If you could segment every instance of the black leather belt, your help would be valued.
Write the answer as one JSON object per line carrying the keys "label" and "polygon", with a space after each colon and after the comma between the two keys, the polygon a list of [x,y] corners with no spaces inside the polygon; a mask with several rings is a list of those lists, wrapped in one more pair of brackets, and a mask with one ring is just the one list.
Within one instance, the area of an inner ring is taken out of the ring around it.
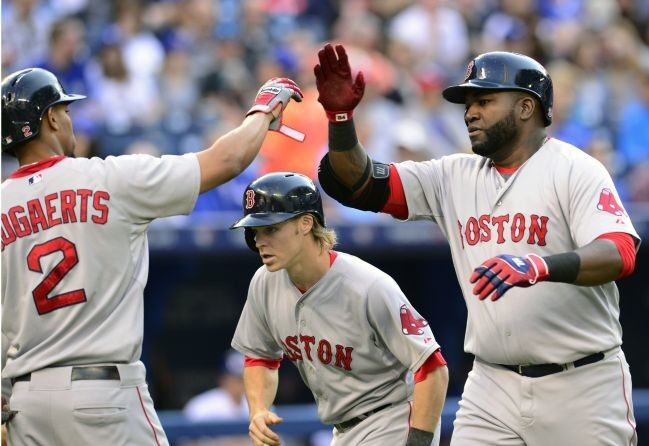
{"label": "black leather belt", "polygon": [[343,432],[350,429],[355,426],[362,421],[366,419],[370,416],[378,412],[391,406],[391,404],[387,404],[374,409],[369,411],[356,417],[338,424],[334,424],[334,426],[338,431]]}
{"label": "black leather belt", "polygon": [[564,371],[569,369],[571,365],[575,368],[594,363],[604,359],[605,355],[601,352],[599,352],[577,360],[572,363],[564,364],[550,364],[528,365],[508,365],[498,364],[523,376],[535,378],[542,377]]}
{"label": "black leather belt", "polygon": [[[121,380],[117,366],[84,366],[82,367],[73,367],[71,374],[71,381],[86,380]],[[29,381],[31,380],[31,372],[17,377],[13,379],[14,382]]]}

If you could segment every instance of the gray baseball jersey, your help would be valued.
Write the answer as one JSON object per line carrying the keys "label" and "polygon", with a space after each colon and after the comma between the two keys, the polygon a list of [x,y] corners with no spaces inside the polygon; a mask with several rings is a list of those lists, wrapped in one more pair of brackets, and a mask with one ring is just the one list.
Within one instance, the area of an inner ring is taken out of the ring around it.
{"label": "gray baseball jersey", "polygon": [[411,397],[413,389],[412,371],[416,371],[435,350],[439,347],[426,321],[416,312],[393,279],[373,266],[351,255],[340,252],[330,269],[317,284],[303,294],[292,284],[286,271],[269,272],[262,266],[256,273],[251,282],[246,303],[234,335],[232,346],[249,357],[267,359],[275,359],[285,356],[296,365],[304,381],[315,397],[320,419],[329,425],[345,421],[387,404],[397,405],[405,402]]}
{"label": "gray baseball jersey", "polygon": [[14,377],[51,366],[105,363],[131,363],[140,359],[143,331],[143,290],[147,281],[148,265],[147,227],[154,218],[190,212],[199,193],[200,171],[196,155],[157,157],[141,155],[85,159],[57,157],[20,169],[2,184],[2,334],[8,345],[2,346],[6,357],[2,374],[4,378]]}
{"label": "gray baseball jersey", "polygon": [[405,192],[410,220],[429,219],[437,223],[449,241],[455,269],[468,309],[465,350],[488,362],[506,364],[566,363],[595,352],[606,351],[621,344],[618,292],[615,282],[589,287],[561,283],[543,282],[529,288],[511,288],[500,301],[484,303],[471,293],[473,286],[469,281],[473,269],[489,258],[501,254],[523,255],[532,252],[542,256],[570,251],[587,244],[604,233],[623,232],[639,238],[622,206],[611,177],[601,163],[575,147],[555,139],[549,140],[507,180],[499,174],[489,159],[475,155],[459,154],[424,162],[405,162],[396,164]]}

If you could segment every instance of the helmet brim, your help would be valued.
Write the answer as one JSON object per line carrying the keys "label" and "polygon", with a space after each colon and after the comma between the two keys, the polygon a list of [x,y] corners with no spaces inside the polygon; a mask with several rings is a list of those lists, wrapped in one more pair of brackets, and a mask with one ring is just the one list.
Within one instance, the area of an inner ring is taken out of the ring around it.
{"label": "helmet brim", "polygon": [[60,99],[59,99],[51,105],[57,104],[73,102],[79,100],[84,99],[87,97],[85,95],[73,94],[63,94]]}
{"label": "helmet brim", "polygon": [[248,214],[230,226],[230,229],[253,227],[260,227],[273,225],[290,219],[300,214],[288,213],[256,213],[254,214]]}
{"label": "helmet brim", "polygon": [[503,88],[503,85],[492,82],[471,80],[473,81],[466,82],[462,84],[451,86],[443,90],[442,94],[445,99],[451,103],[464,104],[466,93],[471,90],[495,90],[516,89],[511,87]]}

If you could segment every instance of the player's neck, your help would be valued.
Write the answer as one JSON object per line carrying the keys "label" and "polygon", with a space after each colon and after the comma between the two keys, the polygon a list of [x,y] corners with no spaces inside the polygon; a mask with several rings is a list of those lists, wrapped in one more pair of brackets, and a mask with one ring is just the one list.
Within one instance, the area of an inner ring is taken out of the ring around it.
{"label": "player's neck", "polygon": [[539,150],[547,140],[547,136],[544,129],[529,135],[523,135],[508,154],[500,158],[493,158],[492,161],[496,167],[508,169],[520,167],[523,164]]}
{"label": "player's neck", "polygon": [[312,287],[327,273],[330,268],[330,259],[328,251],[320,248],[319,244],[315,243],[309,248],[302,251],[300,256],[300,260],[287,269],[288,274],[291,281],[297,288],[304,292]]}
{"label": "player's neck", "polygon": [[65,155],[62,149],[55,144],[44,144],[43,142],[36,140],[37,141],[30,142],[20,149],[17,153],[17,158],[20,166],[23,167],[28,165],[37,163],[55,156],[61,156]]}

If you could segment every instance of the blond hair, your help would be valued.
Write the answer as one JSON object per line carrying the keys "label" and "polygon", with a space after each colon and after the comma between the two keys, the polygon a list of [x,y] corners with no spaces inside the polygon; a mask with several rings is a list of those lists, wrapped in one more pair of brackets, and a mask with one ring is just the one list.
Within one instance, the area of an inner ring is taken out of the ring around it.
{"label": "blond hair", "polygon": [[323,250],[331,250],[337,243],[337,235],[334,229],[324,227],[314,215],[313,221],[313,225],[311,231],[314,238]]}

